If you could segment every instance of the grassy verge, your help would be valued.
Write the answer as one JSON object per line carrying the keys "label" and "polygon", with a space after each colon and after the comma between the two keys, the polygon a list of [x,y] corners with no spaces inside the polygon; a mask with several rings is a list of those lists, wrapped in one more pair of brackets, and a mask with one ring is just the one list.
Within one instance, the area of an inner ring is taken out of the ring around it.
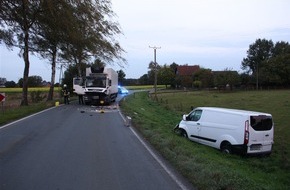
{"label": "grassy verge", "polygon": [[[16,93],[20,93],[22,92],[22,88],[0,88],[0,92],[3,93],[1,92],[6,93],[6,92],[10,93],[12,92]],[[28,88],[28,92],[39,91],[43,92],[47,92],[49,91],[49,87],[30,87],[32,88]],[[56,91],[60,91],[61,89],[61,87],[55,87],[54,90]]]}
{"label": "grassy verge", "polygon": [[19,107],[13,109],[5,110],[1,110],[0,108],[0,126],[2,125],[18,119],[22,118],[31,114],[36,113],[43,110],[48,108],[54,106],[54,102],[45,102],[47,103],[32,104],[34,105]]}
{"label": "grassy verge", "polygon": [[[159,150],[164,157],[168,160],[186,177],[199,189],[290,189],[289,141],[288,143],[290,130],[288,126],[289,122],[290,102],[290,91],[264,91],[258,92],[222,93],[201,92],[167,93],[158,95],[158,101],[153,101],[149,98],[147,93],[137,93],[133,96],[128,97],[121,103],[121,108],[126,114],[131,116],[133,125],[143,134],[145,138]],[[189,141],[174,134],[171,130],[181,120],[181,114],[189,111],[191,106],[218,106],[268,112],[273,114],[276,126],[275,131],[275,144],[273,154],[269,157],[243,157],[236,155],[224,155],[215,149]]]}
{"label": "grassy verge", "polygon": [[61,99],[59,91],[55,90],[54,95],[54,101],[46,101],[48,93],[49,88],[33,88],[29,90],[28,96],[29,106],[20,106],[22,95],[20,88],[0,88],[1,92],[5,91],[5,102],[1,102],[0,105],[0,125],[6,124],[7,123],[21,118],[26,116],[40,111],[53,106],[55,105],[55,101],[60,101],[63,99]]}
{"label": "grassy verge", "polygon": [[[127,88],[129,90],[149,90],[154,88],[154,86],[152,85],[138,85],[140,86],[136,85],[134,86],[125,86],[125,88]],[[157,85],[157,88],[159,89],[163,89],[167,86],[163,85]]]}

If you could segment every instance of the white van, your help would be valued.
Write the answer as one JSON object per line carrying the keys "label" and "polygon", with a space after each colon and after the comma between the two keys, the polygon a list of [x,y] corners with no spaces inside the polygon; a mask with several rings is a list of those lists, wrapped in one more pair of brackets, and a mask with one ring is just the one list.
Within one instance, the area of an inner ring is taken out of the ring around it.
{"label": "white van", "polygon": [[174,130],[193,141],[219,149],[223,152],[227,153],[238,152],[245,154],[270,154],[272,150],[274,126],[271,114],[250,111],[210,107],[199,107],[192,110],[188,115],[184,115],[182,121],[176,126]]}

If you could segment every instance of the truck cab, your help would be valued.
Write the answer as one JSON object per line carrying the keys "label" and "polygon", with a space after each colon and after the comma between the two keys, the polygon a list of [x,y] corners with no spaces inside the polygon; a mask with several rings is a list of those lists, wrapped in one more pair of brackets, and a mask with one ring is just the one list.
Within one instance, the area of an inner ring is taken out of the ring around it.
{"label": "truck cab", "polygon": [[106,68],[96,69],[91,67],[87,67],[89,68],[86,68],[86,75],[85,80],[82,87],[76,83],[82,83],[75,78],[74,79],[74,88],[75,92],[80,94],[83,93],[84,97],[84,101],[87,105],[91,104],[96,105],[110,104],[110,103],[115,101],[117,97],[118,93],[118,76],[117,72],[110,68]]}

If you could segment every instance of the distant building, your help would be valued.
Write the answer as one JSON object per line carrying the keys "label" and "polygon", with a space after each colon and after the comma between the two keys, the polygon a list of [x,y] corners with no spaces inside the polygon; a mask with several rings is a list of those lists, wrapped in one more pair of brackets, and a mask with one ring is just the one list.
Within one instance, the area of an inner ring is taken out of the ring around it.
{"label": "distant building", "polygon": [[1,78],[0,76],[0,87],[5,87],[5,86],[6,81],[7,83],[6,78]]}
{"label": "distant building", "polygon": [[50,87],[51,85],[51,83],[46,81],[43,81],[42,84],[43,87]]}
{"label": "distant building", "polygon": [[190,65],[185,65],[181,66],[177,66],[175,73],[178,76],[193,76],[195,72],[197,72],[200,68],[200,66],[198,65],[188,66]]}
{"label": "distant building", "polygon": [[175,71],[176,79],[176,86],[177,88],[182,87],[187,87],[191,88],[193,85],[193,81],[195,73],[199,70],[200,70],[200,66],[198,65],[188,66],[190,65],[185,65],[181,66],[177,66]]}

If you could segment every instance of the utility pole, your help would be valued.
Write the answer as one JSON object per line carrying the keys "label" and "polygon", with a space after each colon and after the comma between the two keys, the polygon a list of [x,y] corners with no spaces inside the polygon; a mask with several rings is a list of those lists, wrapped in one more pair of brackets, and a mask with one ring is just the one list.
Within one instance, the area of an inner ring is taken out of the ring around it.
{"label": "utility pole", "polygon": [[157,68],[156,55],[156,51],[157,49],[161,49],[161,47],[155,47],[157,46],[152,47],[150,46],[148,47],[154,49],[154,97],[156,101],[157,99]]}

